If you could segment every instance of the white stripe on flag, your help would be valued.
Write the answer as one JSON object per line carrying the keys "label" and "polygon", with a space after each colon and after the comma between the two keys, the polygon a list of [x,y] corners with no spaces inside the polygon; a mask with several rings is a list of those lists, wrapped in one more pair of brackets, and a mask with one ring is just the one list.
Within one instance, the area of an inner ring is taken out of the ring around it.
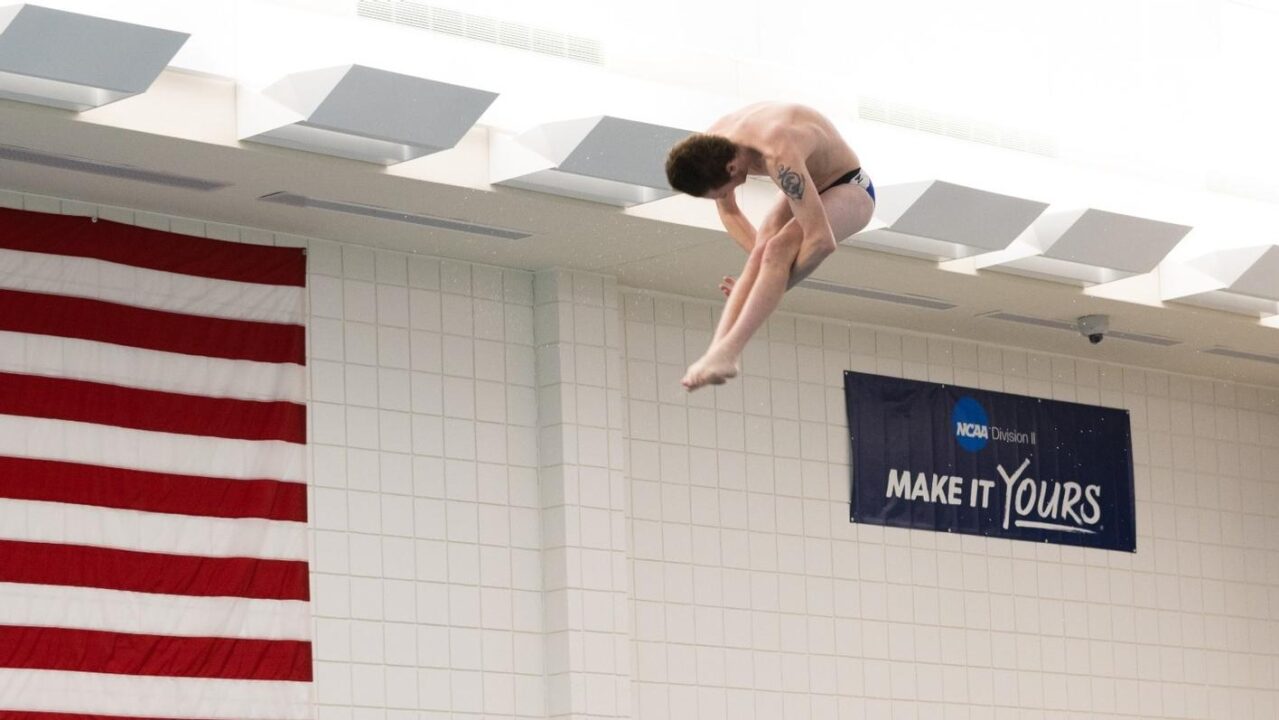
{"label": "white stripe on flag", "polygon": [[10,583],[0,583],[0,625],[53,627],[167,636],[241,638],[306,641],[312,636],[309,603],[301,601],[167,595],[89,588]]}
{"label": "white stripe on flag", "polygon": [[214,279],[154,270],[88,258],[0,249],[0,288],[23,291],[94,299],[132,306],[192,315],[299,325],[305,323],[305,288]]}
{"label": "white stripe on flag", "polygon": [[312,684],[307,682],[265,681],[159,677],[19,669],[0,669],[0,707],[12,710],[172,718],[199,718],[213,720],[242,720],[252,718],[269,718],[273,720],[308,720],[313,717]]}
{"label": "white stripe on flag", "polygon": [[290,363],[272,363],[207,357],[166,352],[73,338],[0,331],[0,372],[16,373],[65,378],[182,394],[247,400],[305,402],[306,367]]}
{"label": "white stripe on flag", "polygon": [[7,415],[0,415],[0,455],[61,461],[164,473],[205,476],[233,479],[272,479],[293,482],[305,482],[305,445],[279,441],[256,441],[196,436],[138,430],[86,423]]}
{"label": "white stripe on flag", "polygon": [[73,504],[0,498],[0,540],[69,544],[143,552],[206,557],[242,557],[263,559],[307,561],[308,557],[308,540],[305,523],[251,518],[221,518],[157,513]]}
{"label": "white stripe on flag", "polygon": [[[0,583],[0,622],[15,638],[78,637],[77,631],[178,638],[172,658],[149,657],[144,664],[128,663],[132,639],[119,638],[97,658],[86,656],[79,643],[11,649],[5,664],[95,669],[101,672],[0,667],[0,716],[18,711],[105,716],[215,720],[311,720],[315,713],[315,686],[310,682],[157,676],[127,673],[193,673],[267,678],[308,676],[300,654],[308,651],[313,624],[309,601],[193,596],[41,584],[35,573],[25,582]],[[31,332],[0,332],[0,371],[10,381],[45,388],[47,377],[131,388],[115,394],[141,406],[134,415],[81,413],[69,417],[113,419],[84,422],[3,413],[64,414],[55,401],[39,401],[0,411],[0,456],[186,476],[304,483],[309,456],[297,430],[307,394],[307,372],[296,353],[279,363],[215,358],[40,334],[64,332],[53,317],[29,325]],[[155,346],[216,353],[224,343],[232,355],[270,359],[282,355],[308,321],[306,287],[219,279],[183,274],[187,260],[242,277],[260,277],[257,258],[279,266],[273,276],[296,282],[305,266],[296,251],[271,251],[259,256],[217,244],[159,261],[177,273],[131,266],[133,252],[165,255],[165,244],[150,236],[143,245],[121,249],[120,262],[35,251],[0,249],[0,290],[35,294],[8,309],[31,306],[34,320],[72,306],[64,297],[103,301],[141,322],[157,313],[171,314],[151,328]],[[304,590],[309,541],[306,523],[258,518],[225,518],[0,497],[0,536],[19,564],[32,565],[41,553],[69,544],[71,570],[99,548],[155,553],[176,563],[191,558],[245,558],[290,562],[292,598]],[[150,487],[145,478],[74,468],[63,478],[57,466],[18,464],[33,476],[10,478],[12,495],[134,504]],[[216,495],[220,483],[161,478],[155,491],[176,494],[136,506],[223,512],[212,505],[242,495],[241,504],[270,503],[269,489],[229,485],[230,495]],[[190,397],[297,403],[296,407],[252,408],[243,403],[223,427],[218,418],[189,417],[193,408],[135,391],[157,391]],[[259,640],[270,652],[239,654],[257,666],[240,670],[221,668],[216,657],[199,657],[185,670],[178,655],[199,653],[206,644],[189,638],[224,638],[215,651]],[[138,588],[127,577],[129,566],[95,569],[94,583]],[[299,442],[212,437],[195,433],[223,433],[256,437],[288,437]],[[109,421],[183,431],[161,432],[112,426]],[[173,249],[193,248],[202,241],[174,236]],[[265,420],[240,422],[239,414],[262,409]],[[297,514],[278,503],[260,512]],[[43,476],[56,484],[46,490],[33,482]],[[105,307],[104,323],[124,317]],[[298,499],[295,486],[276,499]],[[13,542],[54,543],[23,548]],[[226,582],[217,592],[235,592]],[[59,583],[57,573],[42,580]]]}

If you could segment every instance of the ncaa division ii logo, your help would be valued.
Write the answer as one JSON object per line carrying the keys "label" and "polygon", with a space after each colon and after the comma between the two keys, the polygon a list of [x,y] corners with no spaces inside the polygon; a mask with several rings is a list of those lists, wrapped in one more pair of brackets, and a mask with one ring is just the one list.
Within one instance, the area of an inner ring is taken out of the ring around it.
{"label": "ncaa division ii logo", "polygon": [[970,452],[977,452],[984,448],[990,438],[990,432],[987,413],[981,404],[970,396],[964,396],[957,401],[952,412],[952,424],[956,438],[961,448]]}

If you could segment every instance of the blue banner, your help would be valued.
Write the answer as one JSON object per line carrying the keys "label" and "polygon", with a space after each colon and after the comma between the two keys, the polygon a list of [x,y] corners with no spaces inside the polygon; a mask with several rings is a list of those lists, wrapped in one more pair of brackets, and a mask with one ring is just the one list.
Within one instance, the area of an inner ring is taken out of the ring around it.
{"label": "blue banner", "polygon": [[850,517],[855,522],[1130,551],[1135,551],[1134,487],[1128,411],[848,371],[844,377],[851,444],[852,490]]}

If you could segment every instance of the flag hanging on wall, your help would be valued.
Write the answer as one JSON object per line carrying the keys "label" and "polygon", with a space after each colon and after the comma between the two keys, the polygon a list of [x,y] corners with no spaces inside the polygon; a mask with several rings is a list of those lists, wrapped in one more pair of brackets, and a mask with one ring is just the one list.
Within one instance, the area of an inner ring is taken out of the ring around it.
{"label": "flag hanging on wall", "polygon": [[75,217],[0,209],[0,717],[49,719],[95,717],[300,719],[311,717],[311,661],[305,479],[305,257],[300,249],[230,243]]}

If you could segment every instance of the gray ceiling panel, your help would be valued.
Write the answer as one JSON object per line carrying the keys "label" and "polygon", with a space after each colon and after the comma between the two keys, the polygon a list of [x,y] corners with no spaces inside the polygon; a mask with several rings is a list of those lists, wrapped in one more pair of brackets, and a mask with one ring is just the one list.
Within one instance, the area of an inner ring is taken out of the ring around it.
{"label": "gray ceiling panel", "polygon": [[1279,315],[1279,246],[1267,245],[1224,249],[1161,266],[1161,293],[1164,300],[1210,307],[1221,310],[1265,318]]}
{"label": "gray ceiling panel", "polygon": [[692,131],[608,116],[597,116],[549,123],[534,128],[513,139],[515,144],[540,158],[541,162],[514,173],[496,177],[494,184],[560,195],[621,206],[628,206],[675,195],[665,177],[665,157],[672,146],[689,135]]}
{"label": "gray ceiling panel", "polygon": [[25,4],[0,8],[0,97],[76,110],[84,110],[145,92],[188,39],[189,34]]}
{"label": "gray ceiling panel", "polygon": [[605,116],[600,118],[557,167],[559,171],[658,189],[670,190],[665,174],[665,158],[671,147],[689,135],[689,131],[674,128]]}
{"label": "gray ceiling panel", "polygon": [[1273,246],[1267,250],[1250,266],[1238,278],[1228,289],[1233,292],[1273,301],[1279,301],[1279,246]]}
{"label": "gray ceiling panel", "polygon": [[391,164],[420,157],[453,147],[470,129],[496,98],[496,93],[358,65],[351,65],[290,74],[264,90],[261,94],[302,117],[297,122],[248,136],[247,140],[371,162]]}
{"label": "gray ceiling panel", "polygon": [[1087,209],[1057,238],[1045,238],[1050,244],[1043,254],[1047,257],[1080,264],[1112,269],[1137,274],[1150,272],[1185,236],[1192,227],[1093,209]]}
{"label": "gray ceiling panel", "polygon": [[964,246],[978,252],[1003,250],[1016,238],[1047,208],[1047,204],[936,180],[891,227],[894,232],[939,240]]}
{"label": "gray ceiling panel", "polygon": [[937,180],[877,187],[878,201],[875,217],[885,225],[881,228],[860,233],[842,242],[844,244],[940,261],[957,259],[1005,249],[1021,236],[1049,205],[1044,203]]}

